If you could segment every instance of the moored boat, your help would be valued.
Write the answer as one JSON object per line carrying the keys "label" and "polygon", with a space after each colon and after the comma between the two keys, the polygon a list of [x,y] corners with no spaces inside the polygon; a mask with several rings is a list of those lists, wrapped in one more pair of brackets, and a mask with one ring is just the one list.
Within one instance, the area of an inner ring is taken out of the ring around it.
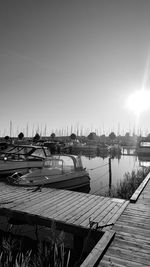
{"label": "moored boat", "polygon": [[139,162],[139,166],[142,167],[147,167],[145,168],[150,167],[150,156],[145,156],[139,155],[138,158]]}
{"label": "moored boat", "polygon": [[43,161],[43,166],[41,169],[30,171],[27,173],[23,175],[16,173],[11,176],[8,177],[8,182],[15,185],[22,186],[27,186],[31,187],[36,186],[44,186],[57,188],[72,189],[73,189],[88,185],[90,183],[90,179],[89,174],[86,170],[82,165],[81,158],[80,156],[66,155],[52,155],[51,157],[47,158]]}
{"label": "moored boat", "polygon": [[138,143],[136,149],[136,151],[137,155],[150,156],[150,138],[141,138]]}
{"label": "moored boat", "polygon": [[14,173],[15,172],[26,172],[30,169],[35,168],[42,168],[44,159],[51,156],[51,155],[48,149],[42,146],[24,145],[9,145],[5,150],[1,151],[0,156],[0,176],[2,177],[10,175]]}

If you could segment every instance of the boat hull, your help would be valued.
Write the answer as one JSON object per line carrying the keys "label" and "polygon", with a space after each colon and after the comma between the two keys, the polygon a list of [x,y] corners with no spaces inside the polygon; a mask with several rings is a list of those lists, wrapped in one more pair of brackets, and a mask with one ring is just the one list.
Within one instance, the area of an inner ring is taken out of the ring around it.
{"label": "boat hull", "polygon": [[8,182],[14,185],[21,186],[25,186],[29,187],[38,186],[55,188],[62,189],[73,189],[83,187],[90,184],[90,178],[88,172],[84,171],[77,171],[79,172],[74,172],[70,173],[51,175],[47,176],[43,174],[44,175],[41,175],[35,176],[35,171],[34,173],[34,177],[32,178],[30,174],[26,174],[18,179],[14,180],[11,179],[13,178],[8,177]]}
{"label": "boat hull", "polygon": [[44,184],[44,187],[48,187],[60,189],[74,189],[78,188],[83,187],[90,184],[90,180],[88,176],[83,176],[79,177],[76,177],[75,179],[75,177],[71,179],[65,179],[67,180],[52,183]]}
{"label": "boat hull", "polygon": [[150,148],[138,148],[136,151],[137,155],[150,157]]}

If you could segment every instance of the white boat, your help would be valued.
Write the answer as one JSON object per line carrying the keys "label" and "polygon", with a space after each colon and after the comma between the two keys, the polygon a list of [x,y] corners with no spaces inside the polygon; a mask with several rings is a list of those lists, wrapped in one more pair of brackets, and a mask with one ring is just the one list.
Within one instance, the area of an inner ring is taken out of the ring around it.
{"label": "white boat", "polygon": [[137,155],[150,156],[150,138],[141,138],[137,145],[136,151]]}
{"label": "white boat", "polygon": [[146,167],[146,168],[150,167],[150,156],[145,156],[139,155],[138,158],[139,162],[139,166],[142,167]]}
{"label": "white boat", "polygon": [[24,145],[10,145],[7,149],[3,150],[0,154],[0,175],[1,177],[12,174],[15,172],[26,172],[30,169],[35,168],[42,168],[43,166],[43,160],[46,158],[51,156],[50,151],[46,148],[42,146]]}
{"label": "white boat", "polygon": [[31,171],[23,175],[16,173],[8,178],[9,183],[16,185],[23,186],[31,186],[29,187],[38,186],[46,186],[56,188],[73,189],[86,186],[90,183],[89,173],[86,170],[82,165],[81,158],[80,156],[66,155],[53,155],[49,158],[46,158],[43,163],[43,168],[41,169]]}

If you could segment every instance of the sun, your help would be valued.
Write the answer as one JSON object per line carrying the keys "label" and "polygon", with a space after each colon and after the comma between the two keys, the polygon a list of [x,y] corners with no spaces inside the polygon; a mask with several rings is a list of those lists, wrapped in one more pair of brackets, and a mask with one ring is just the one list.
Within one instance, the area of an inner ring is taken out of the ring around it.
{"label": "sun", "polygon": [[127,107],[132,111],[139,117],[141,114],[142,113],[147,110],[150,106],[150,91],[146,90],[138,90],[140,91],[136,91],[129,96],[127,100]]}

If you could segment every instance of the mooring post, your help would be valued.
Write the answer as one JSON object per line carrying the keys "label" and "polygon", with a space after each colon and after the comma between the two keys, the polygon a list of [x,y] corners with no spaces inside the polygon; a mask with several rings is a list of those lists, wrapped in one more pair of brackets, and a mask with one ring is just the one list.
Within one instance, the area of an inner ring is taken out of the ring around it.
{"label": "mooring post", "polygon": [[112,181],[112,177],[111,164],[111,157],[109,157],[109,189],[111,189]]}

